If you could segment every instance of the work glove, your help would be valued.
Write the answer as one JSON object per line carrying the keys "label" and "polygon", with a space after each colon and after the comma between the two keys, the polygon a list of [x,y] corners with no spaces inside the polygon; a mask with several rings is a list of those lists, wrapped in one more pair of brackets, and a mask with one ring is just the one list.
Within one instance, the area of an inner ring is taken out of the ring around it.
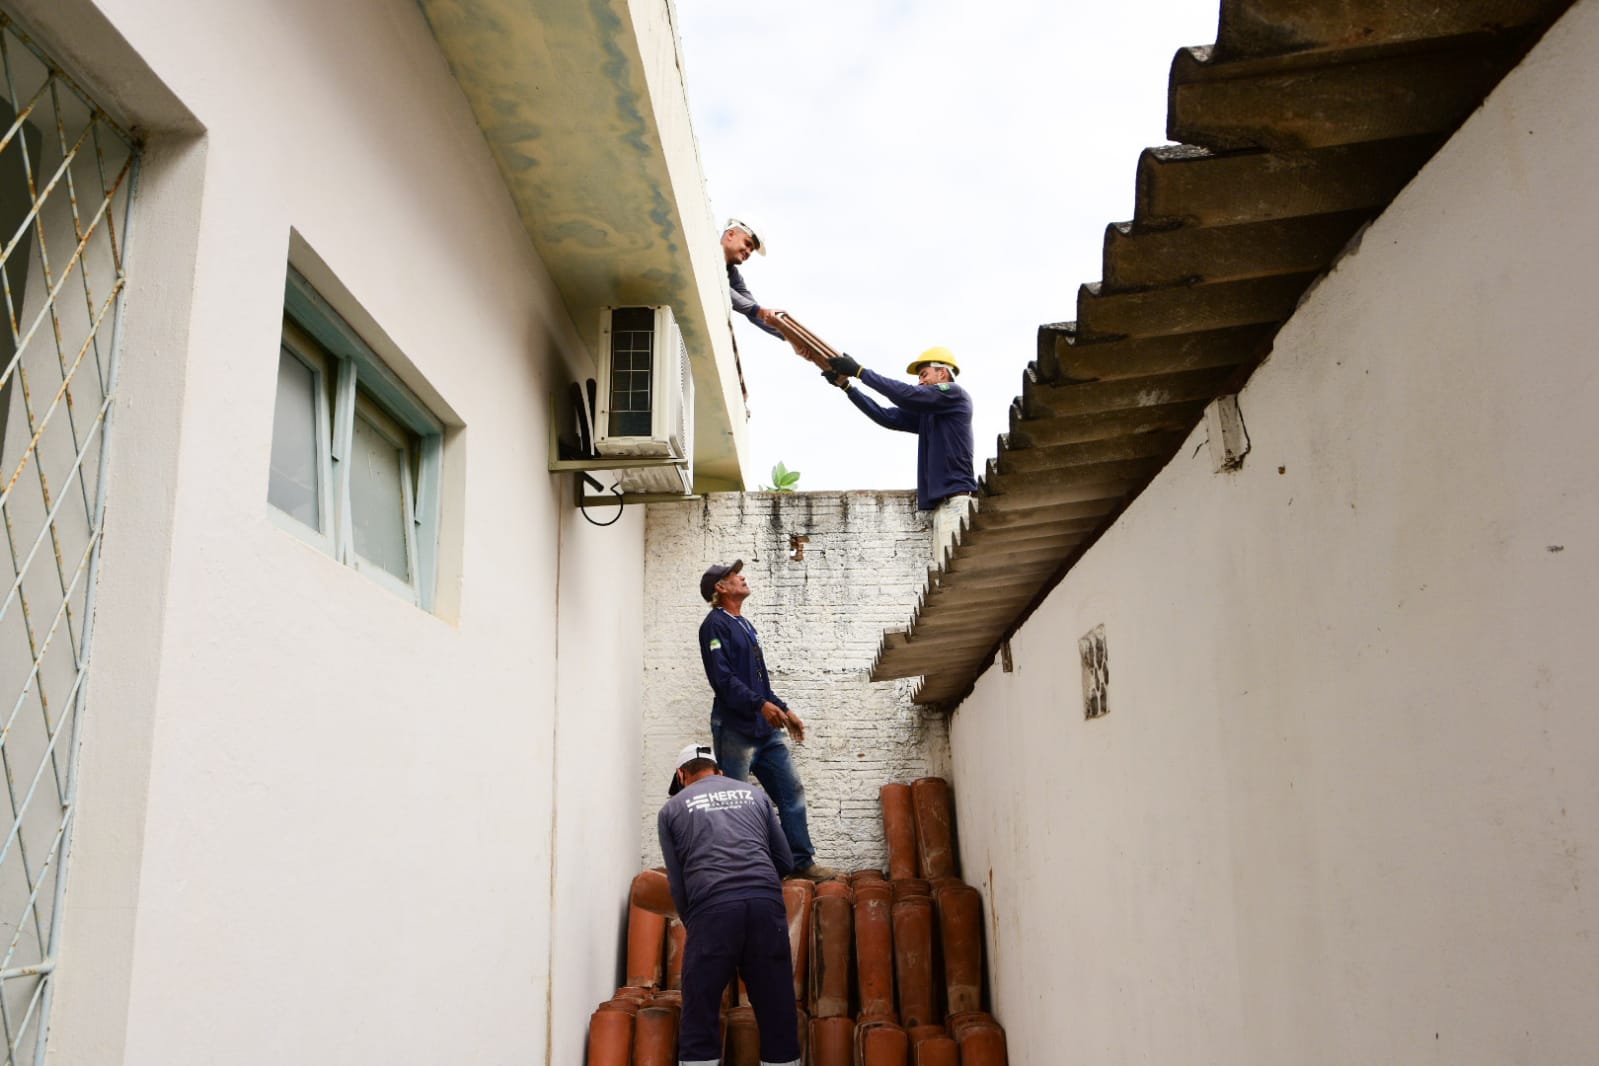
{"label": "work glove", "polygon": [[830,370],[824,370],[820,372],[828,383],[843,390],[848,391],[850,384],[849,379],[841,374],[837,374]]}
{"label": "work glove", "polygon": [[846,353],[829,360],[829,364],[833,372],[846,378],[852,378],[859,377],[863,368],[859,362]]}

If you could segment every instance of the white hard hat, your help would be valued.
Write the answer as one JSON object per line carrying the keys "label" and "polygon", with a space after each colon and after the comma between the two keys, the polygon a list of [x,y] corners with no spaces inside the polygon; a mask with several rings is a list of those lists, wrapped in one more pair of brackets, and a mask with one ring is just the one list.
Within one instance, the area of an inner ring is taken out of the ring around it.
{"label": "white hard hat", "polygon": [[736,229],[748,235],[753,241],[755,251],[764,257],[767,253],[766,243],[752,225],[748,223],[735,218],[729,218],[724,226],[723,232],[732,229]]}

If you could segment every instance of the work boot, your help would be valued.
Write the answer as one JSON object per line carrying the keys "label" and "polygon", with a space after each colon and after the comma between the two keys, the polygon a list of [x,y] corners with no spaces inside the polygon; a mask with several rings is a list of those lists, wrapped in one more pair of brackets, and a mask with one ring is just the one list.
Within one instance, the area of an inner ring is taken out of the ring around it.
{"label": "work boot", "polygon": [[790,876],[798,878],[803,878],[814,882],[818,882],[836,879],[839,875],[835,869],[814,863],[804,868],[795,870]]}

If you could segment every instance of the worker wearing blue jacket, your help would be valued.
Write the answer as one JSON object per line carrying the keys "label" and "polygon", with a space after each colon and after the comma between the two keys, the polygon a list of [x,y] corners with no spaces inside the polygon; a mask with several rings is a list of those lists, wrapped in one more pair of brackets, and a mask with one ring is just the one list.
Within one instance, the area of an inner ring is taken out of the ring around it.
{"label": "worker wearing blue jacket", "polygon": [[753,775],[774,803],[794,861],[794,874],[814,880],[835,878],[837,871],[816,864],[809,832],[804,789],[792,759],[785,734],[802,743],[806,734],[803,721],[772,690],[756,628],[741,612],[750,590],[742,571],[742,559],[732,563],[713,565],[703,573],[699,591],[711,607],[699,630],[699,645],[706,677],[713,691],[711,731],[717,762],[726,776],[744,782]]}
{"label": "worker wearing blue jacket", "polygon": [[[960,370],[952,351],[943,347],[932,347],[921,353],[905,370],[917,377],[917,385],[906,384],[865,368],[847,354],[832,359],[823,377],[845,390],[851,402],[871,420],[891,430],[915,433],[918,438],[917,490],[919,509],[934,511],[932,546],[935,563],[942,561],[943,554],[968,513],[978,487],[973,471],[972,401],[969,394],[954,381]],[[889,399],[891,406],[878,405],[859,388],[850,387],[857,381]]]}
{"label": "worker wearing blue jacket", "polygon": [[[954,381],[960,370],[954,356],[947,348],[935,347],[922,352],[907,368],[907,373],[917,375],[917,385],[908,385],[867,369],[847,354],[831,360],[831,382],[845,389],[852,403],[874,422],[889,429],[914,433],[918,435],[918,509],[933,510],[949,498],[974,496],[978,486],[973,473],[972,401],[969,394]],[[882,407],[852,385],[856,380],[887,398],[892,406]]]}

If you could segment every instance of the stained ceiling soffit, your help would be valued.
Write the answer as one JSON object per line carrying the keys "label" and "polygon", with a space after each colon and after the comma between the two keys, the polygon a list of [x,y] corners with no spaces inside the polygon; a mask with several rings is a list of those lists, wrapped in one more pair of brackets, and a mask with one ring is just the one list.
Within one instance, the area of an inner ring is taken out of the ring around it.
{"label": "stained ceiling soffit", "polygon": [[615,0],[418,0],[461,87],[528,232],[590,354],[596,351],[600,310],[610,305],[665,304],[672,306],[694,364],[696,381],[696,477],[728,488],[743,484],[732,419],[743,429],[744,406],[725,318],[715,305],[722,281],[713,275],[720,262],[680,82],[675,37],[664,4],[656,20],[650,8]]}
{"label": "stained ceiling soffit", "polygon": [[922,676],[914,701],[951,710],[965,698],[1001,647],[1180,447],[1211,401],[1239,389],[1268,352],[1278,330],[1355,235],[1380,213],[1573,0],[1222,0],[1216,44],[1177,51],[1169,77],[1167,135],[1178,144],[1144,150],[1137,164],[1134,219],[1106,227],[1101,280],[1079,288],[1075,321],[1043,325],[995,456],[986,463],[978,507],[941,567],[932,570],[906,630],[885,633],[872,667],[873,681]]}

